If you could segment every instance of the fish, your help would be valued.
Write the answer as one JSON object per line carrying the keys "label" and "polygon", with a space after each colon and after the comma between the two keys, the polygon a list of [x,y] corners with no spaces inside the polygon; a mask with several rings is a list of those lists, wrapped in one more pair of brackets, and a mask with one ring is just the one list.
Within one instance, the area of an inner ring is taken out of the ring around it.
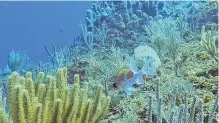
{"label": "fish", "polygon": [[130,59],[129,67],[126,67],[121,70],[117,75],[117,76],[113,85],[113,87],[118,88],[120,90],[125,92],[128,96],[132,95],[132,93],[139,90],[138,88],[133,87],[133,85],[137,85],[144,84],[144,81],[143,76],[145,75],[153,77],[156,76],[156,72],[148,70],[148,69],[152,62],[152,58],[154,57],[148,56],[146,62],[140,71],[138,68],[135,62],[134,56],[133,55]]}

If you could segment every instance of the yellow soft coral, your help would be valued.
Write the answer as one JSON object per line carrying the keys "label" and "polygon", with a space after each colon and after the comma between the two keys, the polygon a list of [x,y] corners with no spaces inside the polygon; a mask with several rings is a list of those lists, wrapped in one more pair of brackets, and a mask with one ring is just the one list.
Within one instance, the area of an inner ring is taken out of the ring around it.
{"label": "yellow soft coral", "polygon": [[44,81],[44,73],[40,72],[37,77],[35,81],[32,78],[32,72],[27,72],[25,77],[20,76],[17,72],[13,72],[8,79],[8,96],[9,108],[11,115],[12,121],[15,123],[75,123],[96,123],[100,121],[104,117],[108,110],[110,102],[110,97],[105,97],[102,93],[102,87],[98,87],[98,91],[94,100],[89,100],[87,96],[87,89],[80,89],[80,80],[78,75],[74,76],[76,81],[72,88],[69,87],[67,83],[67,68],[61,68],[57,70],[56,76],[46,76],[45,81]]}

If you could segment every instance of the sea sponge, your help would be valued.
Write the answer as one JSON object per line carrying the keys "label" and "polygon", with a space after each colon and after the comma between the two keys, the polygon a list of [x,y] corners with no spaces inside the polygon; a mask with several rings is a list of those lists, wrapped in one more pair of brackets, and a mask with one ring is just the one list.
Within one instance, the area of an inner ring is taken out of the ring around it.
{"label": "sea sponge", "polygon": [[137,65],[139,65],[143,66],[143,65],[147,59],[148,56],[151,56],[153,59],[153,61],[151,65],[152,69],[155,70],[160,66],[161,66],[161,62],[159,57],[153,48],[150,47],[146,45],[142,45],[137,47],[134,49],[134,54]]}

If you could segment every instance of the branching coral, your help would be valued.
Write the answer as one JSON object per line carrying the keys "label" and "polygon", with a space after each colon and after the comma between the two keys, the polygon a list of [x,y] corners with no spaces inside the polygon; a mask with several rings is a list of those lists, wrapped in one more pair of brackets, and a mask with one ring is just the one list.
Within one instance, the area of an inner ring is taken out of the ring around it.
{"label": "branching coral", "polygon": [[18,72],[13,72],[8,79],[8,97],[9,107],[11,115],[12,121],[15,123],[75,123],[96,123],[100,121],[105,115],[107,113],[110,101],[110,98],[103,96],[102,91],[102,87],[98,87],[96,96],[93,100],[88,99],[87,93],[87,89],[80,89],[79,82],[80,84],[79,76],[75,74],[75,83],[71,89],[67,84],[67,68],[57,69],[56,76],[46,76],[45,81],[44,80],[44,73],[42,72],[38,73],[36,80],[32,80],[32,72],[27,72],[25,77],[19,76]]}

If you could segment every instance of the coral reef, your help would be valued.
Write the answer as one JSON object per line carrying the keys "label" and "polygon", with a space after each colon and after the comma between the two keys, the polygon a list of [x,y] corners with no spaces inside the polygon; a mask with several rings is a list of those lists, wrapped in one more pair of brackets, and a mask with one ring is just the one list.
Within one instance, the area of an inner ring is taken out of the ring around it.
{"label": "coral reef", "polygon": [[[80,23],[81,36],[74,38],[73,42],[64,47],[57,48],[53,42],[53,53],[45,45],[45,48],[49,56],[49,61],[45,62],[40,62],[35,68],[27,69],[23,63],[29,60],[28,57],[20,52],[10,54],[9,65],[1,72],[0,81],[0,85],[2,93],[2,107],[0,107],[0,121],[7,123],[12,121],[16,123],[37,122],[44,122],[48,123],[52,122],[63,123],[73,122],[84,123],[88,122],[94,123],[98,122],[105,123],[191,123],[218,123],[218,95],[218,5],[218,1],[152,1],[148,0],[146,1],[99,1],[93,2],[91,8],[86,11],[85,23]],[[158,74],[152,77],[142,74],[136,78],[137,70],[145,65],[144,71],[153,71]],[[115,83],[121,78],[126,81],[121,81],[118,86],[125,87],[121,89],[116,88]],[[131,93],[124,91],[130,89],[136,90]],[[130,64],[130,61],[136,61],[136,65]],[[25,77],[21,76],[28,70],[32,71],[26,73]],[[88,97],[96,97],[93,99],[88,99]],[[150,62],[145,62],[148,57]]]}

